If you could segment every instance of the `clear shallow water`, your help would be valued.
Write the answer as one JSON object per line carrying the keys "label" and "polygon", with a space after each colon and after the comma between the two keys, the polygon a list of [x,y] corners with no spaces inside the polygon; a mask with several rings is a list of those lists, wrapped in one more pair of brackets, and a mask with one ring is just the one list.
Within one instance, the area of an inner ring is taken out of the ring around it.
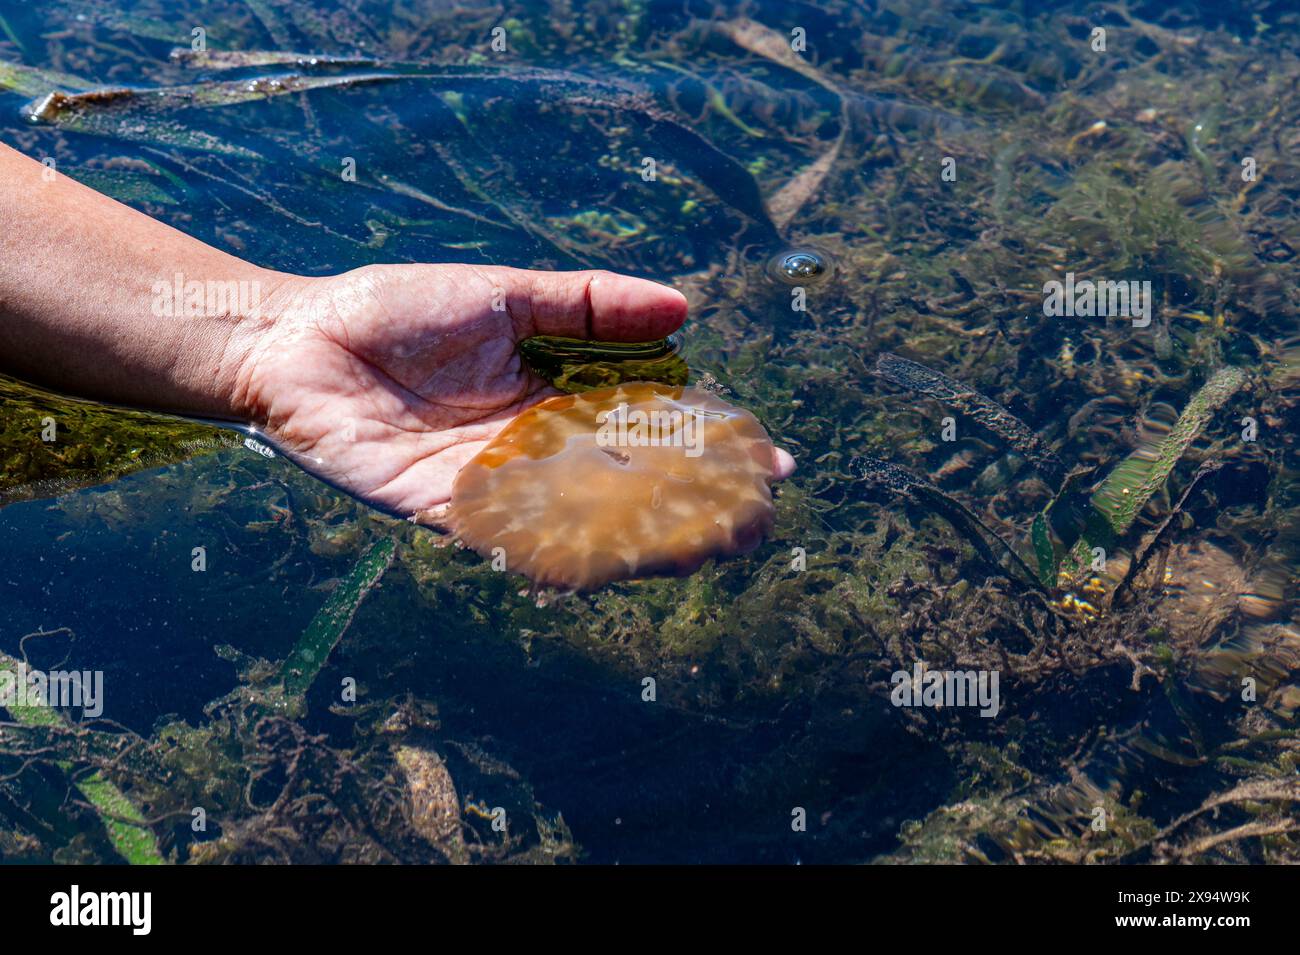
{"label": "clear shallow water", "polygon": [[[1295,857],[1289,837],[1198,845],[1256,813],[1232,798],[1223,814],[1165,828],[1215,797],[1248,785],[1267,819],[1294,798],[1293,389],[1295,168],[1287,153],[1294,24],[1282,7],[1005,8],[758,5],[746,21],[680,5],[583,5],[572,17],[533,3],[469,16],[425,3],[395,17],[381,4],[333,8],[284,3],[183,6],[142,4],[2,5],[3,140],[214,244],[268,266],[319,275],[379,260],[618,268],[677,283],[693,300],[683,351],[697,379],[712,378],[799,456],[800,473],[782,489],[775,538],[754,554],[680,580],[618,585],[591,597],[537,600],[466,552],[435,548],[429,534],[369,513],[279,461],[236,448],[0,511],[0,649],[40,665],[104,671],[106,732],[138,734],[151,759],[100,763],[145,810],[162,850],[173,858],[438,861],[458,851],[413,827],[403,746],[444,759],[473,856],[635,861],[1108,860],[1278,861]],[[1221,408],[1118,550],[1139,552],[1207,459],[1225,463],[1184,506],[1164,567],[1138,600],[1095,615],[1077,607],[1102,597],[1070,586],[1040,598],[1008,567],[991,567],[942,501],[961,501],[1033,562],[1032,526],[1056,492],[1009,456],[1004,437],[974,428],[952,447],[938,436],[948,407],[883,382],[869,371],[887,350],[904,354],[1001,402],[1066,461],[1109,471],[1135,448],[1155,446],[1216,366],[1246,368],[1252,385]],[[276,669],[370,545],[396,540],[397,558],[364,601],[296,714],[267,704]],[[86,808],[20,809],[60,783],[28,772],[4,783],[0,822],[7,859],[113,860],[100,820]],[[1154,282],[1160,312],[1151,330],[1043,316],[1042,284],[1068,272]],[[999,716],[890,706],[891,675],[920,662],[1000,674]],[[117,87],[200,87],[211,106],[121,104],[34,126],[19,111],[51,85],[50,70]],[[273,50],[378,60],[378,64],[189,64],[168,55],[190,37],[190,19],[205,25],[210,50]],[[764,266],[779,248],[822,248],[836,269],[799,313]],[[854,463],[869,455],[931,480],[947,498],[873,490]],[[294,73],[346,82],[310,92],[243,100],[241,83]],[[15,401],[7,402],[5,461],[29,462]],[[811,38],[802,68],[771,46],[798,26]],[[1234,172],[1248,151],[1268,174],[1243,196]],[[1254,446],[1234,439],[1244,415],[1268,422]],[[1110,29],[1108,57],[1088,46],[1094,20]],[[198,835],[187,824],[192,806],[207,806],[213,827]],[[637,173],[647,154],[665,171],[652,190]],[[1242,677],[1260,681],[1258,707],[1236,699]],[[507,808],[513,844],[489,825],[495,807]],[[506,23],[508,52],[495,58],[487,37]],[[3,760],[20,761],[25,741],[10,734]],[[358,160],[357,183],[339,177],[345,157]],[[207,571],[192,571],[193,547],[206,547]],[[943,156],[955,158],[956,182],[940,177]],[[822,180],[798,175],[829,155]],[[1091,830],[1097,805],[1112,824]]]}

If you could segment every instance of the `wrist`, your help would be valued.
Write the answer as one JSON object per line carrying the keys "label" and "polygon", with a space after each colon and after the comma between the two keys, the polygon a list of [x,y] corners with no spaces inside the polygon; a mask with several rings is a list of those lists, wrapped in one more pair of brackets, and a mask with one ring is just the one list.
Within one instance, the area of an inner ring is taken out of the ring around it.
{"label": "wrist", "polygon": [[255,369],[262,354],[271,347],[287,322],[291,312],[315,279],[255,267],[234,285],[227,285],[227,293],[238,293],[233,308],[215,315],[190,330],[195,339],[194,353],[201,358],[187,371],[201,393],[200,400],[209,406],[205,416],[262,424],[261,397],[255,393]]}

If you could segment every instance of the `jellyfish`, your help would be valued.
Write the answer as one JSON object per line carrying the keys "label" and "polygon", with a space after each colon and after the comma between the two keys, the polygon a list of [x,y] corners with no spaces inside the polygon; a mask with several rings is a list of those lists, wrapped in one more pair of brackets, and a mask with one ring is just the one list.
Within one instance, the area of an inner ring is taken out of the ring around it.
{"label": "jellyfish", "polygon": [[550,398],[522,413],[457,474],[447,520],[456,537],[500,569],[522,574],[539,585],[587,592],[617,580],[660,575],[688,576],[711,558],[741,554],[755,548],[772,530],[774,508],[770,486],[776,478],[777,453],[763,426],[750,414],[701,389],[648,382],[632,382],[593,391]]}

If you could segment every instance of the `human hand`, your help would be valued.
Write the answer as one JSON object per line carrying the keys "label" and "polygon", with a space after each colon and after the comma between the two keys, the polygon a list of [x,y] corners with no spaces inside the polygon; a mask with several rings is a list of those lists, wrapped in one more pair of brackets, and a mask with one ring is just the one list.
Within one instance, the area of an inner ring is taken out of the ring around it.
{"label": "human hand", "polygon": [[[324,481],[389,513],[436,524],[449,499],[455,474],[521,411],[557,392],[523,365],[516,346],[521,339],[540,334],[613,341],[647,341],[665,337],[684,322],[688,304],[678,291],[649,281],[602,271],[550,272],[464,265],[380,265],[325,278],[293,278],[277,289],[273,314],[242,329],[244,357],[235,376],[234,412],[259,427],[281,452]],[[791,455],[778,449],[774,466],[779,480],[795,469]]]}

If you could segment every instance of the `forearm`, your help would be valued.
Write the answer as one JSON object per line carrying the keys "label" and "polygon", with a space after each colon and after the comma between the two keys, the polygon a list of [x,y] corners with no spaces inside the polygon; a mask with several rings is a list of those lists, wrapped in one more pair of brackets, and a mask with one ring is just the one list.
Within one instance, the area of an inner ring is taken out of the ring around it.
{"label": "forearm", "polygon": [[236,416],[239,369],[261,326],[270,320],[278,294],[290,277],[228,255],[68,178],[0,143],[0,371],[59,391],[112,402],[197,416],[226,417]]}

